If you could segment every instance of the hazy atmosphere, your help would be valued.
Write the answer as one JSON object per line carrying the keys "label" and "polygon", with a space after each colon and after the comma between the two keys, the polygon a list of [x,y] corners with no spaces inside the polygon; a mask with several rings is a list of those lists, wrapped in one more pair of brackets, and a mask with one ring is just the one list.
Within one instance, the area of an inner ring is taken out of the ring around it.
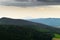
{"label": "hazy atmosphere", "polygon": [[37,7],[30,7],[26,8],[20,7],[8,6],[0,6],[0,17],[5,17],[18,18],[60,18],[60,7],[58,7],[60,5],[56,5],[56,8],[55,6],[54,8],[55,4],[54,6],[49,6],[41,7],[43,6]]}
{"label": "hazy atmosphere", "polygon": [[[14,5],[17,1],[14,0],[0,0],[0,4],[2,5],[0,6],[0,17],[11,17],[12,18],[26,19],[27,18],[27,19],[30,19],[30,18],[60,18],[60,5],[44,5],[44,6],[42,6],[40,5],[40,6],[35,6],[34,7],[32,6],[32,7],[21,7],[21,6],[20,7],[16,5]],[[41,2],[41,4],[43,3],[44,4],[44,2]],[[9,5],[9,2],[11,5]],[[8,4],[7,7],[6,4]],[[14,3],[14,4],[13,3]],[[20,3],[19,3],[20,4]],[[13,5],[12,4],[13,4]],[[9,6],[8,5],[9,5]]]}

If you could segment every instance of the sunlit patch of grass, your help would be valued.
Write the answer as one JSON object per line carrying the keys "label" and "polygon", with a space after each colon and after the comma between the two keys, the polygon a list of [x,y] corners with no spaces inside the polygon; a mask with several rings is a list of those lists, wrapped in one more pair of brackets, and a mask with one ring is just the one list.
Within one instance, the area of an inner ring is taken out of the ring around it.
{"label": "sunlit patch of grass", "polygon": [[53,40],[60,40],[60,38],[53,38]]}
{"label": "sunlit patch of grass", "polygon": [[55,38],[60,38],[60,34],[55,34]]}

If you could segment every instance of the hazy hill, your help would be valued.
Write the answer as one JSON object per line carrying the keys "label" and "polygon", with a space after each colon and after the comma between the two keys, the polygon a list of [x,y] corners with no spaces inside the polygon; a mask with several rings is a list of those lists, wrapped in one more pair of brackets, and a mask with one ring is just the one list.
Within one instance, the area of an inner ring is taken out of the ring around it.
{"label": "hazy hill", "polygon": [[26,26],[30,28],[33,28],[39,31],[42,31],[40,30],[45,31],[46,30],[47,31],[56,32],[54,33],[59,33],[60,35],[60,29],[49,26],[44,24],[38,23],[33,22],[20,19],[16,19],[6,18],[1,18],[0,21],[0,25],[13,25],[24,26],[25,27]]}
{"label": "hazy hill", "polygon": [[60,28],[59,25],[60,27],[60,18],[41,18],[37,19],[32,19],[29,21],[40,23],[42,23],[47,25],[54,26],[58,28]]}

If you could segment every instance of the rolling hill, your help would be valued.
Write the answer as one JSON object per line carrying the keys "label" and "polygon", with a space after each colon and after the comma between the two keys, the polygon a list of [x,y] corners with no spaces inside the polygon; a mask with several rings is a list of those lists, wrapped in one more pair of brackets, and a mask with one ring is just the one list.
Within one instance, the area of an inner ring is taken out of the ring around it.
{"label": "rolling hill", "polygon": [[22,27],[23,25],[25,27],[26,26],[30,28],[37,29],[35,30],[42,31],[48,31],[60,34],[60,29],[59,28],[55,28],[51,26],[46,25],[41,23],[37,23],[25,20],[21,19],[14,19],[8,18],[2,17],[4,18],[0,18],[0,25],[17,25]]}
{"label": "rolling hill", "polygon": [[60,28],[59,25],[60,27],[60,18],[40,18],[36,19],[30,19],[29,21],[40,23],[41,23],[48,25],[53,26],[57,28]]}

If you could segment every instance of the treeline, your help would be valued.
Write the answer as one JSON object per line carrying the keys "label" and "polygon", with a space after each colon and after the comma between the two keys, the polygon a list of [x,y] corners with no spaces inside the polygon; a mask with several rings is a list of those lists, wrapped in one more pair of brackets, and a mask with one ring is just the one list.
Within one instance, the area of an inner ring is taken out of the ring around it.
{"label": "treeline", "polygon": [[35,30],[35,29],[24,26],[20,26],[12,25],[0,25],[0,40],[52,40],[52,39],[54,36],[55,35],[51,32],[42,32]]}

